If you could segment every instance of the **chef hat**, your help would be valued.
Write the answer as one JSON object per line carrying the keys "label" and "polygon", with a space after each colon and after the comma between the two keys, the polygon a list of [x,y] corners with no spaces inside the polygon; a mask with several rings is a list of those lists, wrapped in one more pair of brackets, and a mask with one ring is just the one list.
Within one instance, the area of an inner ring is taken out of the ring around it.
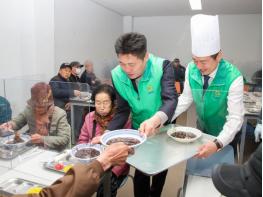
{"label": "chef hat", "polygon": [[221,48],[220,47],[220,38],[219,27],[218,16],[217,16],[198,14],[199,15],[194,15],[191,19],[191,29],[192,49],[192,54],[195,56],[199,57],[203,57],[213,55],[219,52]]}

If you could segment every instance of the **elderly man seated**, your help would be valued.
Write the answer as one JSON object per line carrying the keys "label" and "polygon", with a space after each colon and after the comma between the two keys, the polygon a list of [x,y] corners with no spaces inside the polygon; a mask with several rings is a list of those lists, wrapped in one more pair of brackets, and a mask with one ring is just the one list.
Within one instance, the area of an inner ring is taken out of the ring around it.
{"label": "elderly man seated", "polygon": [[52,89],[52,92],[54,96],[54,101],[55,105],[61,108],[66,110],[70,110],[69,99],[70,97],[79,96],[80,96],[80,92],[79,90],[75,90],[71,87],[70,83],[69,78],[71,74],[71,68],[70,64],[64,63],[60,65],[59,73],[51,79],[49,83]]}
{"label": "elderly man seated", "polygon": [[91,90],[95,89],[98,85],[100,85],[101,82],[100,81],[96,76],[93,70],[93,64],[90,60],[86,60],[84,64],[85,70],[81,75],[80,80],[81,83],[85,83],[89,84]]}

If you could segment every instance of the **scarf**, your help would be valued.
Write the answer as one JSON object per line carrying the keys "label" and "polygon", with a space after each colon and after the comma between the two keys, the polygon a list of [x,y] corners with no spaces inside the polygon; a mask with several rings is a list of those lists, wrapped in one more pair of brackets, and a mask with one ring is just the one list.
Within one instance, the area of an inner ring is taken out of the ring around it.
{"label": "scarf", "polygon": [[51,122],[52,118],[52,116],[54,109],[54,105],[52,105],[47,109],[46,113],[42,114],[39,114],[34,112],[35,118],[36,133],[37,133],[43,136],[47,136],[49,132]]}
{"label": "scarf", "polygon": [[108,115],[104,116],[102,116],[96,112],[96,109],[95,111],[95,115],[94,120],[95,120],[97,124],[99,124],[102,129],[102,133],[101,133],[102,135],[107,128],[108,124],[112,119],[115,113],[116,109],[115,106],[109,113]]}

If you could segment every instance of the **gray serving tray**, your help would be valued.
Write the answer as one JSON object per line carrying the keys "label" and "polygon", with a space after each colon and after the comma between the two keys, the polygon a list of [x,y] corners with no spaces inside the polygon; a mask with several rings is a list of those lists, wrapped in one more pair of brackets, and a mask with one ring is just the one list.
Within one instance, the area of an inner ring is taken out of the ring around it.
{"label": "gray serving tray", "polygon": [[14,132],[10,130],[5,130],[0,128],[0,137],[4,137],[9,136],[13,134],[14,134]]}
{"label": "gray serving tray", "polygon": [[59,170],[58,171],[55,167],[56,164],[62,164],[64,167],[70,165],[74,166],[75,163],[77,163],[77,161],[73,159],[69,153],[65,153],[65,151],[61,153],[56,156],[53,160],[48,162],[44,162],[43,166],[45,167],[43,168],[61,173],[63,173],[64,175],[65,171],[63,169]]}
{"label": "gray serving tray", "polygon": [[25,146],[21,148],[14,150],[10,150],[7,148],[3,146],[1,146],[0,149],[0,159],[9,160],[13,159],[19,155],[20,155],[29,150],[33,148],[35,146]]}
{"label": "gray serving tray", "polygon": [[10,179],[5,181],[1,183],[0,184],[0,194],[8,196],[11,196],[17,194],[26,194],[29,189],[33,187],[39,187],[43,188],[46,186],[35,182],[34,182],[23,179],[17,178],[13,179]]}

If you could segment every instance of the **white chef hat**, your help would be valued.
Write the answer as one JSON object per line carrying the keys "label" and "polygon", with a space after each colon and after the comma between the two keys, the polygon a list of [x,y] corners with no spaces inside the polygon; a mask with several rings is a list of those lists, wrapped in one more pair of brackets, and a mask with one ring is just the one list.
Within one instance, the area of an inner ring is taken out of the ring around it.
{"label": "white chef hat", "polygon": [[200,14],[198,14],[191,17],[191,29],[192,49],[192,54],[195,56],[199,57],[203,57],[213,55],[219,52],[221,48],[220,47],[220,38],[219,27],[218,16],[206,15]]}

